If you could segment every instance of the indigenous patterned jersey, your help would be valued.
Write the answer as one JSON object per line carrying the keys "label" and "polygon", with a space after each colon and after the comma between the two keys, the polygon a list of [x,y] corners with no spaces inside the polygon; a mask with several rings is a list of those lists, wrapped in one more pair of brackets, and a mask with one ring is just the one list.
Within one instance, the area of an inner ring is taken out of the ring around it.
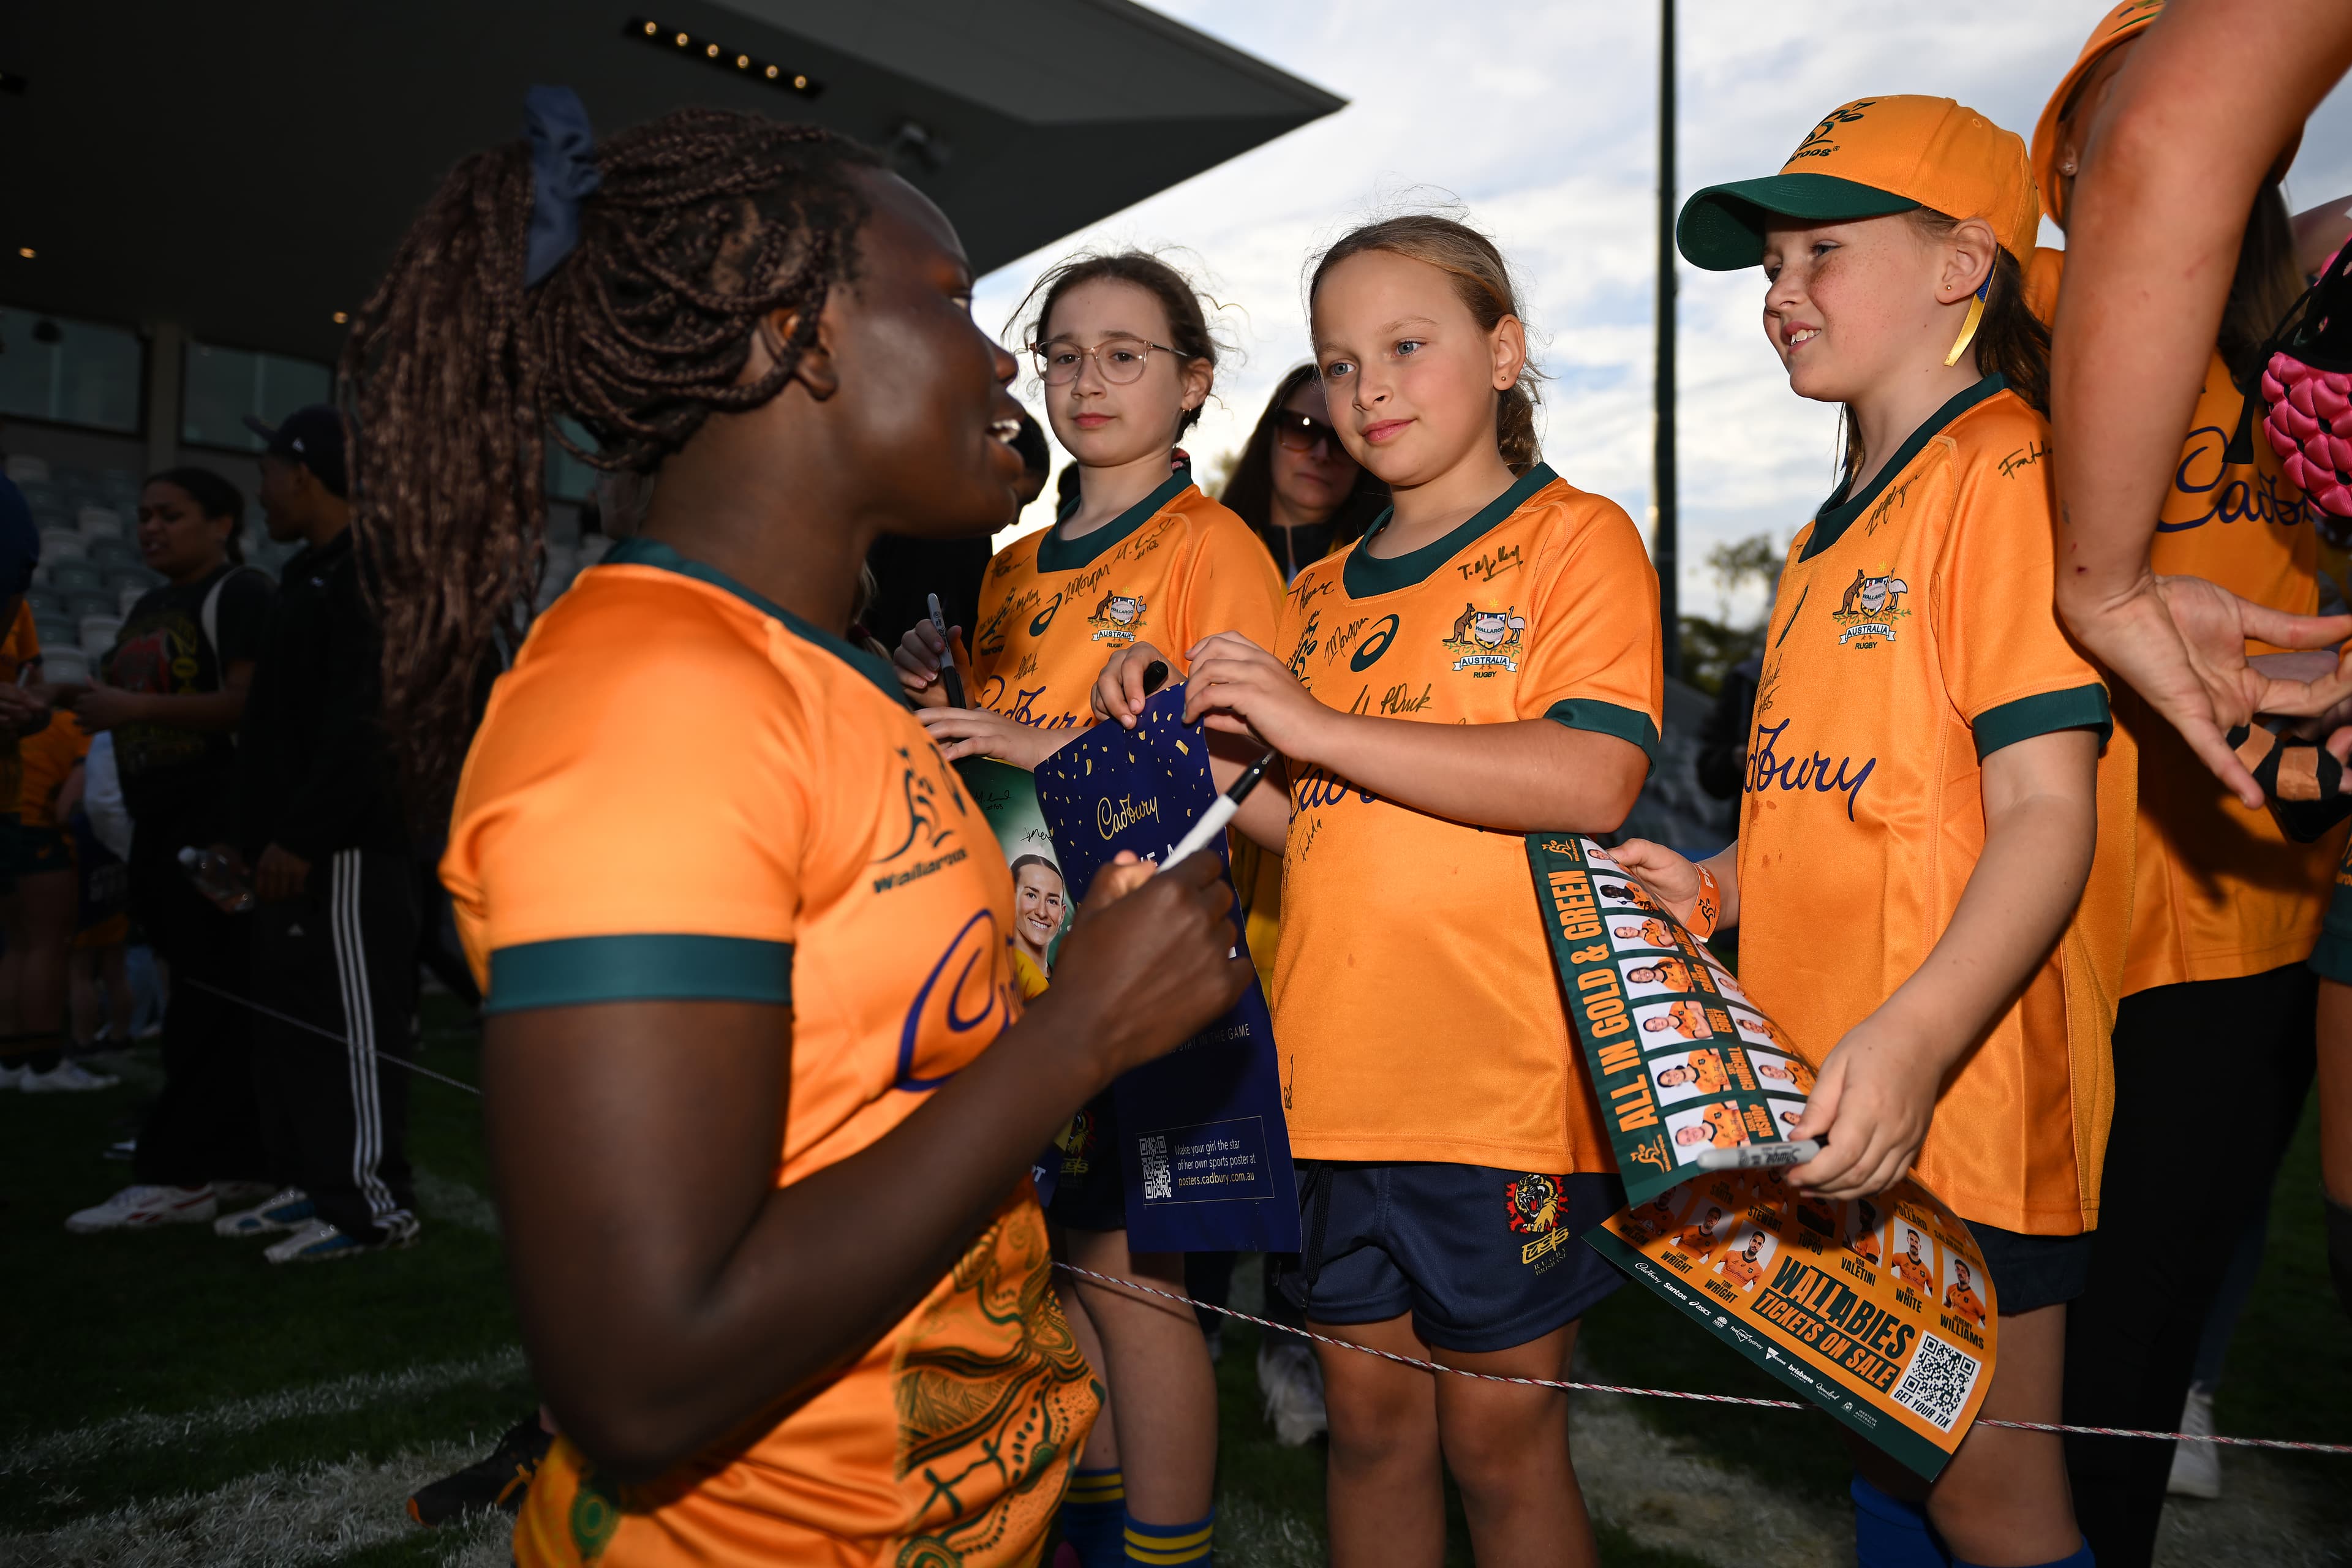
{"label": "indigenous patterned jersey", "polygon": [[[1019,1010],[1010,952],[1012,882],[989,826],[899,699],[886,666],[665,546],[640,539],[621,543],[540,619],[494,697],[465,770],[443,873],[490,1012],[627,1000],[725,999],[791,1007],[792,1079],[775,1180],[784,1186],[876,1142],[988,1045]],[[1088,1372],[1050,1291],[1043,1216],[1024,1184],[919,1306],[763,1436],[726,1445],[643,1488],[614,1482],[561,1437],[533,1483],[514,1541],[520,1564],[1031,1563],[1097,1407]]]}
{"label": "indigenous patterned jersey", "polygon": [[[1813,1066],[1918,968],[1948,923],[1984,845],[1981,761],[2000,747],[2060,729],[2108,726],[2108,707],[2096,674],[2069,643],[2054,618],[2047,424],[1990,375],[1931,415],[1859,496],[1828,504],[1794,540],[1769,623],[1748,765],[1739,837],[1741,980]],[[1966,1217],[2023,1233],[2072,1235],[2094,1224],[2109,1100],[2108,1037],[2122,963],[2130,814],[2101,799],[2103,843],[2078,914],[2043,966],[1947,1082],[1916,1167],[1921,1179]],[[2118,740],[2101,766],[2103,780],[2127,764]]]}
{"label": "indigenous patterned jersey", "polygon": [[[2136,872],[2124,994],[2169,984],[2238,977],[2303,960],[2313,950],[2326,909],[2329,872],[2346,840],[2343,826],[2305,846],[2285,839],[2267,808],[2248,809],[2219,783],[2172,727],[2126,685],[2116,692],[2116,718],[2139,747]],[[2316,612],[2318,542],[2305,500],[2257,427],[2260,405],[2238,389],[2218,352],[2208,363],[2194,415],[2159,517],[2149,557],[2154,572],[2206,578],[2252,602],[2299,616]],[[2063,251],[2037,252],[2034,301],[2047,321],[2063,268]]]}
{"label": "indigenous patterned jersey", "polygon": [[[1274,1007],[1293,1148],[1302,1158],[1447,1162],[1565,1173],[1607,1172],[1614,1163],[1554,978],[1541,909],[1530,894],[1524,838],[1416,812],[1314,767],[1294,773]],[[1486,725],[1543,719],[1621,738],[1654,756],[1664,694],[1655,577],[1631,521],[1612,501],[1574,489],[1539,463],[1491,504],[1445,537],[1400,557],[1371,556],[1385,519],[1351,550],[1305,567],[1286,595],[1276,651],[1321,702],[1344,710],[1426,723]]]}
{"label": "indigenous patterned jersey", "polygon": [[1271,647],[1281,586],[1267,550],[1241,519],[1202,493],[1181,470],[1149,496],[1109,523],[1074,541],[1062,538],[1061,523],[1013,542],[992,559],[982,587],[979,626],[971,649],[977,686],[971,701],[1026,724],[1050,729],[1085,728],[1093,722],[1090,694],[1109,656],[1139,641],[1163,651],[1181,680],[1187,650],[1202,637],[1236,631],[1262,647]]}

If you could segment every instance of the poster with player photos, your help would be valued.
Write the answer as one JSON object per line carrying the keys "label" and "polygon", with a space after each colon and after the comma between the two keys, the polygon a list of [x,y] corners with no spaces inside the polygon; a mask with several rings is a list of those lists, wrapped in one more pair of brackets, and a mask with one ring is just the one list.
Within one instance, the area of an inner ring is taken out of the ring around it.
{"label": "poster with player photos", "polygon": [[[1170,1054],[1123,1075],[1113,1086],[1120,1137],[1129,1245],[1137,1251],[1298,1250],[1300,1233],[1296,1182],[1267,1004],[1254,977],[1238,1005]],[[1203,730],[1182,721],[1181,685],[1156,693],[1132,731],[1101,722],[1064,746],[1035,770],[1038,797],[1071,887],[1079,890],[1122,849],[1155,862],[1188,831],[1215,798]],[[1248,958],[1239,902],[1232,914],[1236,954]]]}
{"label": "poster with player photos", "polygon": [[1790,1141],[1813,1084],[1813,1068],[1713,955],[1591,839],[1530,834],[1528,847],[1567,1010],[1574,1022],[1628,1194],[1628,1207],[1582,1239],[1700,1326],[1917,1474],[1932,1480],[1965,1435],[1989,1388],[1995,1358],[1994,1288],[1967,1226],[1921,1185],[1907,1180],[1875,1200],[1839,1204],[1798,1193],[1778,1169],[1706,1172],[1696,1163],[1705,1150]]}

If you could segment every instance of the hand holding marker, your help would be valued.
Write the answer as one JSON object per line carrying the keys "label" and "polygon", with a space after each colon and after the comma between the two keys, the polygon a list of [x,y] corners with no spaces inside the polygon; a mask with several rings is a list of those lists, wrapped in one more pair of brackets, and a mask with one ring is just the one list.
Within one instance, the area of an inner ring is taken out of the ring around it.
{"label": "hand holding marker", "polygon": [[[1212,842],[1234,816],[1241,803],[1262,779],[1276,758],[1276,752],[1269,749],[1238,776],[1232,786],[1216,799],[1200,819],[1160,862],[1160,870],[1165,871]],[[1171,673],[1166,662],[1155,659],[1147,666],[1141,680],[1146,698],[1157,692]]]}
{"label": "hand holding marker", "polygon": [[942,661],[940,672],[948,705],[951,708],[961,709],[966,706],[961,678],[957,669],[940,601],[936,593],[927,595],[929,616],[940,639],[942,647]]}
{"label": "hand holding marker", "polygon": [[1822,1145],[1817,1138],[1795,1141],[1745,1143],[1728,1149],[1712,1148],[1700,1152],[1696,1163],[1705,1171],[1741,1170],[1790,1166],[1808,1163],[1821,1152]]}

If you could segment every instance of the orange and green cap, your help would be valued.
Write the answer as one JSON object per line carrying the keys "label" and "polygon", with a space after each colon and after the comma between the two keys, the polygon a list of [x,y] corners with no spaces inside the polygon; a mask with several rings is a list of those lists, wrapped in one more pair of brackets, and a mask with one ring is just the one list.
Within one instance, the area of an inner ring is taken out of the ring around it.
{"label": "orange and green cap", "polygon": [[1703,188],[1687,200],[1676,224],[1677,248],[1691,264],[1708,270],[1733,271],[1761,263],[1767,226],[1774,216],[1809,223],[1843,222],[1925,208],[1958,219],[1981,218],[2013,258],[2030,255],[2039,218],[2023,141],[1950,99],[1900,95],[1853,100],[1827,115],[1801,143],[1776,175]]}
{"label": "orange and green cap", "polygon": [[[2095,25],[2077,58],[2049,98],[2036,125],[2031,150],[2031,166],[2042,211],[2055,222],[2063,222],[2060,183],[2055,168],[2058,148],[2060,121],[2078,89],[2104,55],[2143,34],[2162,14],[2166,0],[2121,0]],[[2299,130],[2278,157],[2266,181],[2272,184],[2284,178],[2300,145]]]}
{"label": "orange and green cap", "polygon": [[2076,59],[2047,101],[2035,128],[2031,149],[2031,165],[2042,211],[2055,221],[2061,220],[2060,194],[2055,169],[2060,119],[2070,100],[2101,58],[2113,48],[2142,34],[2162,12],[2165,0],[2120,0],[2093,28]]}

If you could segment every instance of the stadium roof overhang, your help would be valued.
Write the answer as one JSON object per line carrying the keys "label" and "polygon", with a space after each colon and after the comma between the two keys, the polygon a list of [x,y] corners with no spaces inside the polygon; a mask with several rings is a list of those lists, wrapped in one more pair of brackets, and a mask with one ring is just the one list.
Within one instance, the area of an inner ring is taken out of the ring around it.
{"label": "stadium roof overhang", "polygon": [[820,122],[879,146],[954,219],[979,269],[987,270],[1342,106],[1333,95],[1126,0],[424,0],[372,5],[299,0],[144,4],[14,6],[1,36],[0,167],[0,301],[43,310],[132,323],[171,322],[203,341],[326,360],[340,345],[334,312],[351,310],[379,273],[404,227],[448,166],[464,153],[520,133],[522,94],[535,82],[575,87],[600,129],[615,129],[688,103],[745,109]]}

